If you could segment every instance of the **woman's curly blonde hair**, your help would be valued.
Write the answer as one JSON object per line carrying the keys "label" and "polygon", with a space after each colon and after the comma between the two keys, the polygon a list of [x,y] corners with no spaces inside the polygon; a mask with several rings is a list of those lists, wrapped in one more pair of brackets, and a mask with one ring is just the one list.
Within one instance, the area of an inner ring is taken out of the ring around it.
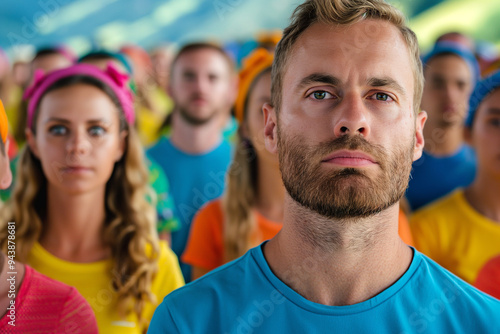
{"label": "woman's curly blonde hair", "polygon": [[[155,228],[155,212],[152,205],[146,200],[147,196],[152,196],[148,183],[148,175],[144,160],[144,152],[134,128],[129,127],[120,111],[120,131],[127,131],[126,148],[123,156],[115,165],[111,176],[106,185],[105,221],[102,232],[104,242],[110,247],[113,266],[111,273],[113,286],[117,294],[118,309],[124,317],[128,312],[135,312],[140,322],[145,322],[141,315],[146,302],[157,303],[155,296],[151,292],[152,280],[158,268],[157,262],[159,251],[159,244]],[[47,179],[44,174],[40,160],[35,156],[27,145],[21,152],[17,168],[17,177],[13,196],[3,207],[0,213],[0,249],[7,251],[7,222],[16,221],[16,258],[25,263],[33,246],[40,238],[45,222],[47,203]],[[112,91],[97,80],[83,76],[72,76],[69,81],[56,83],[50,90],[74,84],[84,83],[96,86],[105,92],[115,103],[120,110],[121,108]],[[33,134],[35,129],[33,124]]]}

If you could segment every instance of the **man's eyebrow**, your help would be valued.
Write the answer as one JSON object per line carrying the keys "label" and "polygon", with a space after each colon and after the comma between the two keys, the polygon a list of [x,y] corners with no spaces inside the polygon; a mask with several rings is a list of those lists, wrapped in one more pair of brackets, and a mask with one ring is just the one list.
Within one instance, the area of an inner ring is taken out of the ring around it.
{"label": "man's eyebrow", "polygon": [[298,87],[301,88],[308,85],[315,83],[319,83],[326,84],[334,86],[340,86],[341,82],[339,79],[331,75],[322,73],[313,73],[303,78],[299,83]]}
{"label": "man's eyebrow", "polygon": [[407,96],[406,91],[399,83],[394,80],[390,78],[370,78],[367,82],[368,85],[374,87],[387,87],[391,88],[395,90],[404,96]]}

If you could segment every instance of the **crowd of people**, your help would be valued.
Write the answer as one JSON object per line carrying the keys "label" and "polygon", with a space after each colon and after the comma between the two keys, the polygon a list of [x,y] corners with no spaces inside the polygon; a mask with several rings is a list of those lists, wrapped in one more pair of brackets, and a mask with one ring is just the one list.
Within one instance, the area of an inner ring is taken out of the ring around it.
{"label": "crowd of people", "polygon": [[430,51],[421,54],[416,37],[399,11],[383,0],[307,0],[296,8],[289,26],[282,32],[265,34],[239,50],[204,41],[183,45],[177,50],[163,45],[148,52],[136,45],[125,45],[119,50],[94,50],[80,57],[62,45],[39,48],[29,63],[13,62],[0,51],[0,198],[0,333],[323,333],[333,329],[343,332],[407,333],[468,332],[495,333],[500,330],[500,119],[500,51],[497,58],[483,55],[472,38],[456,31],[440,35]]}

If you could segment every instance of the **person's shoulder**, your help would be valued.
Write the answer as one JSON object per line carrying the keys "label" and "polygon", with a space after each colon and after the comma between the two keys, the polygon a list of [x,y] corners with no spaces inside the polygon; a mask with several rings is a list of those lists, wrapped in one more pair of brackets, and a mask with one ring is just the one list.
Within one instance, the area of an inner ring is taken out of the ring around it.
{"label": "person's shoulder", "polygon": [[477,159],[476,156],[475,150],[470,146],[464,143],[455,156],[459,159],[472,164],[475,164]]}
{"label": "person's shoulder", "polygon": [[222,198],[220,197],[213,200],[211,200],[202,205],[202,206],[199,210],[196,215],[199,218],[204,217],[202,218],[214,217],[221,218],[223,214],[222,203]]}
{"label": "person's shoulder", "polygon": [[245,303],[249,296],[251,287],[244,287],[244,279],[248,276],[249,266],[248,261],[249,253],[242,257],[212,271],[198,279],[168,294],[156,309],[148,331],[152,333],[221,333],[221,318],[233,316],[239,304]]}
{"label": "person's shoulder", "polygon": [[77,289],[48,277],[38,272],[32,268],[26,265],[26,273],[29,273],[29,287],[26,293],[31,296],[38,296],[43,295],[44,305],[50,308],[52,312],[61,312],[67,310],[68,308],[73,309],[86,309],[90,307],[84,298],[78,291]]}
{"label": "person's shoulder", "polygon": [[[253,259],[250,251],[241,257],[222,266],[212,271],[184,286],[174,291],[164,298],[162,304],[175,308],[178,312],[188,311],[196,307],[205,308],[209,305],[215,306],[216,301],[226,301],[233,298],[240,298],[244,296],[234,294],[246,273],[250,274],[252,263]],[[194,299],[197,301],[195,305],[186,301],[191,301]]]}
{"label": "person's shoulder", "polygon": [[423,207],[419,209],[412,215],[410,219],[412,223],[419,221],[429,221],[430,219],[434,220],[438,219],[445,218],[451,214],[456,213],[457,207],[457,203],[463,195],[463,190],[459,189],[435,201],[430,203]]}
{"label": "person's shoulder", "polygon": [[225,155],[232,156],[233,146],[230,141],[225,138],[224,137],[218,146],[217,146],[215,150],[212,151],[213,153],[221,155]]}
{"label": "person's shoulder", "polygon": [[53,279],[40,273],[34,269],[27,265],[25,265],[26,271],[25,275],[29,275],[29,283],[31,291],[29,293],[37,294],[36,290],[37,291],[42,291],[49,296],[60,298],[66,298],[74,293],[75,288]]}
{"label": "person's shoulder", "polygon": [[173,251],[168,245],[166,241],[161,240],[159,243],[159,254],[158,259],[160,264],[162,265],[166,263],[169,263],[176,264],[178,260],[176,255]]}
{"label": "person's shoulder", "polygon": [[157,159],[157,155],[163,153],[163,155],[165,150],[169,150],[172,146],[169,138],[165,136],[161,136],[159,140],[145,150],[148,157],[149,158]]}
{"label": "person's shoulder", "polygon": [[419,291],[432,294],[433,300],[436,299],[436,304],[439,299],[449,305],[446,307],[454,311],[457,315],[467,316],[470,320],[479,321],[481,320],[486,321],[490,317],[496,316],[496,324],[500,329],[500,317],[497,316],[500,314],[500,301],[484,293],[447,270],[425,255],[419,254],[422,258],[416,280],[418,286],[413,287]]}

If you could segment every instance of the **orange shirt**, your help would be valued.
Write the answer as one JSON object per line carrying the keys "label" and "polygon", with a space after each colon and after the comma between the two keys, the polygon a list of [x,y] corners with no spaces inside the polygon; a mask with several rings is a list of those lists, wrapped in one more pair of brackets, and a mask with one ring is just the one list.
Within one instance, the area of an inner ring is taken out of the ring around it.
{"label": "orange shirt", "polygon": [[409,224],[409,222],[405,214],[402,209],[400,209],[399,214],[399,224],[398,229],[400,238],[407,244],[414,247],[414,243],[411,231]]}
{"label": "orange shirt", "polygon": [[[207,203],[204,207],[201,208],[194,218],[186,248],[181,258],[184,263],[208,270],[214,269],[224,264],[224,245],[223,236],[224,214],[222,210],[222,204],[220,198]],[[255,212],[257,223],[258,232],[261,237],[259,243],[272,238],[280,231],[283,223],[274,222],[269,220],[257,212]]]}

